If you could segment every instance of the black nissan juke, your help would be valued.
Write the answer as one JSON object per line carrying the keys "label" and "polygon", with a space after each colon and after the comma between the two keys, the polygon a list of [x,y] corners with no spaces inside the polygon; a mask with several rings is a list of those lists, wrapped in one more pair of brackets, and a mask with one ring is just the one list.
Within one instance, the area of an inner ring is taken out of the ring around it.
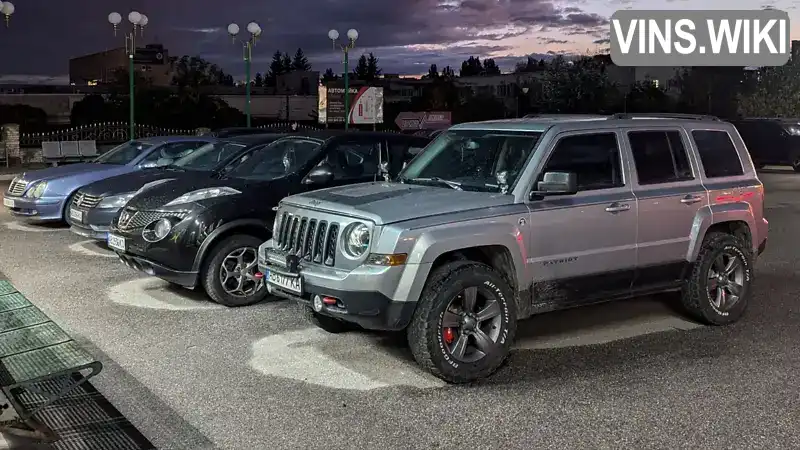
{"label": "black nissan juke", "polygon": [[393,133],[320,131],[293,134],[243,153],[225,169],[205,177],[182,177],[150,186],[133,196],[112,222],[107,243],[128,266],[178,285],[191,288],[201,287],[213,301],[228,306],[241,306],[258,302],[268,295],[264,283],[257,275],[257,247],[270,237],[276,206],[286,196],[305,191],[341,185],[392,178],[398,174],[407,161],[431,140],[423,137],[406,136]]}

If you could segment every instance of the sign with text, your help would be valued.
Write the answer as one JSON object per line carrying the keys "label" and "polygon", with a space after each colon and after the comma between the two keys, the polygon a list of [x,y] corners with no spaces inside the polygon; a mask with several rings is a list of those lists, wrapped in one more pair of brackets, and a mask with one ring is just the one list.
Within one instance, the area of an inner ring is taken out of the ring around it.
{"label": "sign with text", "polygon": [[614,13],[610,20],[611,58],[615,65],[622,66],[733,66],[744,67],[781,66],[789,61],[791,50],[789,17],[786,12],[774,9],[733,11],[719,10],[692,10],[688,11],[662,10],[621,10]]}
{"label": "sign with text", "polygon": [[343,124],[347,118],[350,124],[374,124],[383,123],[383,87],[352,87],[348,89],[349,103],[349,111],[345,113],[345,91],[343,87],[331,87],[319,86],[319,122],[330,124]]}

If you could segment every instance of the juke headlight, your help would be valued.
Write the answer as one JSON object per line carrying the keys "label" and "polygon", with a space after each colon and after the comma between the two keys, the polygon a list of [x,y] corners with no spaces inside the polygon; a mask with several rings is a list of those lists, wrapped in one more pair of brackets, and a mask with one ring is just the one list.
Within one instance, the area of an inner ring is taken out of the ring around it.
{"label": "juke headlight", "polygon": [[151,243],[160,241],[166,237],[172,229],[173,225],[173,221],[168,218],[163,218],[150,223],[142,229],[142,236],[144,240]]}
{"label": "juke headlight", "polygon": [[358,258],[362,256],[368,251],[370,244],[370,229],[366,224],[359,222],[355,222],[346,227],[344,235],[344,250],[347,255],[353,258]]}

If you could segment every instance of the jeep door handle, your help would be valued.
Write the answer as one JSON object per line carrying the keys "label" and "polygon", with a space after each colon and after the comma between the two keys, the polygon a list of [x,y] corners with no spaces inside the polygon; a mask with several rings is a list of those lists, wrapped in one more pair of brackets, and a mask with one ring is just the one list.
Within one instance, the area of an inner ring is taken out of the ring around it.
{"label": "jeep door handle", "polygon": [[702,201],[702,197],[698,196],[687,195],[679,201],[684,204],[693,204]]}
{"label": "jeep door handle", "polygon": [[611,213],[615,213],[630,210],[630,205],[626,204],[622,204],[615,202],[605,208],[605,211]]}

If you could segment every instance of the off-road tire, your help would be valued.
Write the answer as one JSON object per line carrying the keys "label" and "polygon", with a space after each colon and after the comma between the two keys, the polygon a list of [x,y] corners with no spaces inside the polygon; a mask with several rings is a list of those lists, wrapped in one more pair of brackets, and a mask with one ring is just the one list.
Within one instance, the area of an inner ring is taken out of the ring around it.
{"label": "off-road tire", "polygon": [[329,333],[336,334],[357,330],[359,327],[355,324],[332,317],[317,313],[310,307],[304,306],[303,309],[304,315],[308,321],[317,327]]}
{"label": "off-road tire", "polygon": [[[728,233],[720,232],[711,232],[706,235],[697,258],[688,277],[684,281],[681,298],[685,310],[692,318],[709,325],[725,325],[733,323],[740,319],[745,312],[749,299],[753,277],[753,253],[751,247],[740,238]],[[725,251],[736,252],[744,263],[744,281],[741,295],[739,301],[728,311],[719,311],[712,303],[707,287],[709,269],[718,255]]]}
{"label": "off-road tire", "polygon": [[[416,360],[423,368],[442,380],[455,384],[472,382],[489,376],[501,367],[509,355],[517,327],[517,316],[515,296],[512,288],[502,276],[492,268],[484,264],[468,261],[459,261],[446,264],[434,270],[429,276],[407,331],[407,339],[413,355]],[[450,301],[460,291],[468,287],[481,285],[495,291],[495,295],[501,307],[501,330],[497,341],[499,350],[473,363],[464,363],[453,360],[444,344],[440,325],[444,312]]]}
{"label": "off-road tire", "polygon": [[227,237],[213,247],[205,260],[200,274],[202,287],[211,300],[219,304],[230,307],[235,307],[251,305],[259,302],[270,296],[264,283],[256,293],[246,297],[236,297],[224,291],[220,278],[220,267],[226,256],[235,249],[245,247],[251,247],[257,250],[264,240],[248,235],[240,234]]}

